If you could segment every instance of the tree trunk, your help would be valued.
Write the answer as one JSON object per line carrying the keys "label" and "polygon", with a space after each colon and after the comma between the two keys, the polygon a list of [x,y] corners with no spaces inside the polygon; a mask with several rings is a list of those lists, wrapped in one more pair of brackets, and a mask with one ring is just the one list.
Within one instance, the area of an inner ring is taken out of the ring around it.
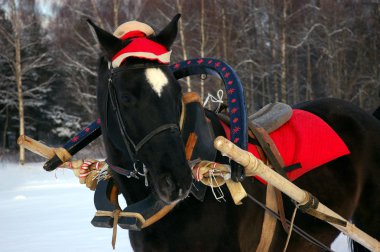
{"label": "tree trunk", "polygon": [[91,0],[92,5],[95,16],[96,19],[100,28],[105,29],[105,25],[101,17],[98,9],[96,0]]}
{"label": "tree trunk", "polygon": [[298,71],[298,55],[297,50],[295,50],[294,55],[294,74],[293,79],[294,77],[293,84],[293,104],[297,104],[300,101],[299,96],[299,88]]}
{"label": "tree trunk", "polygon": [[227,34],[226,19],[225,10],[223,6],[222,8],[222,35],[223,47],[222,45],[223,53],[223,59],[226,60],[227,60]]}
{"label": "tree trunk", "polygon": [[306,100],[309,100],[313,99],[312,86],[312,72],[311,59],[311,55],[310,44],[308,44],[307,47],[307,73],[306,90],[306,95],[305,95]]}
{"label": "tree trunk", "polygon": [[[13,8],[12,12],[12,17],[15,27],[15,42],[15,60],[14,64],[15,74],[17,89],[18,99],[19,121],[19,135],[25,135],[24,112],[24,106],[22,86],[22,82],[21,61],[21,48],[20,33],[21,27],[19,14],[17,9],[15,0],[12,1]],[[24,147],[20,146],[19,149],[19,162],[22,166],[25,162],[25,151]]]}
{"label": "tree trunk", "polygon": [[[200,0],[201,2],[201,14],[200,23],[201,35],[200,52],[200,57],[204,59],[205,53],[204,54],[205,49],[205,28],[204,21],[205,15],[204,0]],[[204,80],[205,79],[201,78],[201,99],[203,102],[204,98]]]}
{"label": "tree trunk", "polygon": [[262,82],[262,93],[261,98],[262,96],[260,107],[263,107],[266,103],[267,96],[266,92],[267,86],[268,85],[267,82],[267,77],[265,77],[267,76],[263,77]]}
{"label": "tree trunk", "polygon": [[4,149],[7,148],[7,144],[8,140],[7,138],[7,134],[9,123],[9,108],[10,107],[6,106],[6,115],[3,132],[3,146],[2,146]]}
{"label": "tree trunk", "polygon": [[[188,59],[187,55],[186,42],[185,38],[184,29],[183,18],[179,19],[179,25],[178,23],[179,29],[180,39],[182,51],[183,56],[183,60],[187,60]],[[176,4],[178,13],[183,13],[182,10],[182,1],[178,0],[176,0]],[[187,92],[191,92],[191,87],[190,78],[188,77],[186,77]]]}
{"label": "tree trunk", "polygon": [[[271,53],[272,59],[271,63],[272,67],[277,65],[277,59],[276,44],[277,44],[275,35],[276,33],[275,13],[274,12],[275,1],[274,0],[271,2],[271,6],[269,6],[272,10],[271,16],[270,27],[269,26],[270,31],[269,34],[271,42]],[[273,78],[273,94],[271,98],[276,102],[280,101],[279,100],[279,85],[277,69],[275,66],[272,71],[271,69],[271,74]]]}
{"label": "tree trunk", "polygon": [[[353,87],[350,84],[350,82],[344,82],[346,83],[344,84],[349,86],[344,88],[346,89],[347,87],[346,93],[343,93],[341,90],[342,76],[342,66],[345,65],[344,58],[342,55],[343,54],[337,54],[335,58],[336,58],[336,72],[335,76],[336,81],[338,98],[345,99],[347,99],[349,94],[350,96],[351,94],[351,90],[349,90]],[[346,77],[348,76],[344,76],[346,81],[350,79]]]}
{"label": "tree trunk", "polygon": [[286,32],[287,12],[287,0],[283,0],[283,13],[281,23],[281,102],[287,103],[287,85],[286,81],[287,77],[286,73],[287,71],[286,59],[287,55],[286,48]]}
{"label": "tree trunk", "polygon": [[118,27],[119,23],[119,12],[120,4],[120,0],[113,0],[113,19],[114,17],[113,24],[115,30]]}

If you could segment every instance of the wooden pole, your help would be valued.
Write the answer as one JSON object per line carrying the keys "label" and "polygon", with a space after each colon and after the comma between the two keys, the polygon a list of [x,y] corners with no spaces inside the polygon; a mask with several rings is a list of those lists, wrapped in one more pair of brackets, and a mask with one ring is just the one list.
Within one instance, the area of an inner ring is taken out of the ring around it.
{"label": "wooden pole", "polygon": [[17,141],[18,144],[24,148],[28,149],[30,151],[47,159],[50,159],[54,157],[55,153],[54,149],[48,146],[25,135],[20,135]]}
{"label": "wooden pole", "polygon": [[[245,167],[246,176],[259,176],[300,204],[305,204],[308,199],[307,193],[303,190],[277,173],[252,154],[241,149],[230,141],[223,137],[217,137],[214,142],[215,148],[219,150],[222,154],[226,155],[238,163]],[[316,210],[320,212],[342,220],[346,222],[346,226],[343,226],[328,222],[330,224],[345,234],[371,251],[380,252],[380,242],[367,234],[321,203],[319,203]]]}
{"label": "wooden pole", "polygon": [[[64,164],[60,165],[60,168],[66,168],[71,169],[76,177],[78,177],[81,184],[86,184],[86,186],[92,190],[94,190],[96,186],[95,179],[94,181],[93,176],[96,176],[98,171],[105,165],[105,161],[98,161],[93,159],[81,160],[75,160],[68,162],[71,158],[71,155],[63,148],[53,148],[48,146],[25,135],[22,135],[18,138],[17,143],[24,148],[33,152],[34,153],[47,159],[51,159],[56,155],[63,160]],[[85,165],[87,161],[87,166]]]}

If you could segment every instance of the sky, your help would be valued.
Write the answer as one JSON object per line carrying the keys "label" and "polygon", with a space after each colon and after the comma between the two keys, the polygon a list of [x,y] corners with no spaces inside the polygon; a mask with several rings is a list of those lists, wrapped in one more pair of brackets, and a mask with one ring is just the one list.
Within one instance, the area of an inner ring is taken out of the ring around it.
{"label": "sky", "polygon": [[[52,15],[52,5],[53,1],[49,0],[38,0],[36,1],[38,6],[42,13],[43,14],[50,16]],[[55,1],[55,4],[57,4],[61,1]]]}

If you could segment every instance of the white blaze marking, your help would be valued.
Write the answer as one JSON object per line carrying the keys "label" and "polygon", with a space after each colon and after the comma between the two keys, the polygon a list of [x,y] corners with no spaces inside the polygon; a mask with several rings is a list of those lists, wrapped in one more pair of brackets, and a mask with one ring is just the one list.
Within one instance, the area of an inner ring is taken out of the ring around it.
{"label": "white blaze marking", "polygon": [[168,83],[168,79],[160,68],[149,68],[145,70],[145,74],[147,79],[149,83],[153,89],[158,95],[160,98],[163,87],[167,85]]}

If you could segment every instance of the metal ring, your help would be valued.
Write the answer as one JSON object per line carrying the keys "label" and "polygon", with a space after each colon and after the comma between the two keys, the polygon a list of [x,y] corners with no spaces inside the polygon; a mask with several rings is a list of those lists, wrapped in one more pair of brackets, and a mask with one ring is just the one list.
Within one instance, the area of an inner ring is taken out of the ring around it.
{"label": "metal ring", "polygon": [[[139,160],[137,160],[133,163],[133,167],[136,173],[141,176],[145,176],[145,171],[146,167],[144,163]],[[139,163],[140,164],[141,162],[142,166],[142,172],[140,172],[138,168],[140,168],[135,165]]]}
{"label": "metal ring", "polygon": [[208,75],[206,74],[201,74],[200,77],[201,80],[206,80],[208,77]]}

